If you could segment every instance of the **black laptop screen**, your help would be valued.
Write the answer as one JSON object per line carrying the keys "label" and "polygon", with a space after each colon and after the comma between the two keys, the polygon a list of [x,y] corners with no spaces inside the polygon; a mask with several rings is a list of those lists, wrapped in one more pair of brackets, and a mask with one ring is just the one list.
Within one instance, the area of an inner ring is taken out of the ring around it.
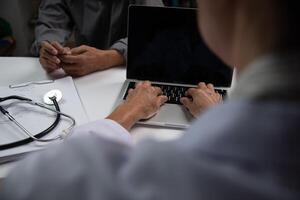
{"label": "black laptop screen", "polygon": [[128,51],[127,78],[134,79],[176,83],[189,84],[197,84],[202,81],[208,83],[212,83],[216,86],[222,86],[227,87],[231,85],[232,75],[232,70],[213,54],[208,48],[201,38],[198,32],[196,17],[196,9],[163,8],[155,7],[131,6],[129,14],[128,43]]}

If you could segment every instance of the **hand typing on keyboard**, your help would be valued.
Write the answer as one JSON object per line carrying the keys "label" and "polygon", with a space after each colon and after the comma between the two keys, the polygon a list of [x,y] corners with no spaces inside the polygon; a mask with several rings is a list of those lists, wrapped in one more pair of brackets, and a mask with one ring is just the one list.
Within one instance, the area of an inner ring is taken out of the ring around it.
{"label": "hand typing on keyboard", "polygon": [[122,126],[128,130],[134,125],[137,121],[150,118],[156,114],[161,106],[168,100],[167,96],[164,96],[161,88],[153,86],[149,81],[143,81],[145,82],[140,82],[136,84],[134,89],[132,88],[129,90],[126,99],[123,104],[122,104],[109,116],[107,118],[115,121],[122,125]]}
{"label": "hand typing on keyboard", "polygon": [[186,107],[193,116],[196,117],[209,108],[218,104],[222,102],[222,97],[219,93],[215,91],[214,86],[211,84],[200,83],[197,88],[191,88],[186,91],[186,97],[182,97],[180,100],[182,104]]}
{"label": "hand typing on keyboard", "polygon": [[[185,106],[195,118],[198,116],[209,107],[213,106],[222,102],[222,96],[226,96],[226,90],[217,89],[216,90],[212,84],[199,83],[198,87],[192,88],[181,86],[168,85],[156,84],[152,84],[153,87],[160,88],[163,95],[167,98],[166,103],[171,104],[177,104]],[[127,92],[124,96],[124,101],[129,95],[129,91],[135,88],[136,82],[130,82]],[[149,84],[151,82],[146,82]]]}

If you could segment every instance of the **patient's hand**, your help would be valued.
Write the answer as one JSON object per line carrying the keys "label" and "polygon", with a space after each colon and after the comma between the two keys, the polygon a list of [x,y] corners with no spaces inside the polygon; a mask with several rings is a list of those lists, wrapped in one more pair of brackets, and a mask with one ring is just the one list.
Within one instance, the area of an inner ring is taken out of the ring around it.
{"label": "patient's hand", "polygon": [[135,89],[131,89],[125,102],[116,109],[108,118],[114,120],[120,124],[128,130],[138,121],[142,119],[147,119],[155,115],[159,109],[168,99],[167,97],[162,95],[161,89],[157,87],[152,87],[150,81],[142,82],[137,84]]}
{"label": "patient's hand", "polygon": [[40,53],[39,51],[40,56],[39,59],[40,63],[45,70],[49,73],[50,73],[60,68],[61,66],[61,60],[59,57],[62,55],[67,55],[71,53],[69,48],[61,46],[58,42],[51,42],[45,41],[41,43]]}
{"label": "patient's hand", "polygon": [[66,55],[59,57],[62,61],[62,67],[67,74],[71,76],[77,77],[86,75],[94,72],[103,70],[107,69],[111,67],[122,65],[126,62],[123,56],[115,50],[103,50],[97,49],[93,47],[83,45],[78,47],[71,49],[71,55]]}
{"label": "patient's hand", "polygon": [[200,83],[197,88],[192,88],[187,91],[186,96],[188,97],[185,97],[181,98],[181,102],[190,112],[194,117],[196,117],[209,108],[218,104],[222,102],[222,96],[216,92],[215,93],[214,86],[211,84],[206,85],[205,83]]}

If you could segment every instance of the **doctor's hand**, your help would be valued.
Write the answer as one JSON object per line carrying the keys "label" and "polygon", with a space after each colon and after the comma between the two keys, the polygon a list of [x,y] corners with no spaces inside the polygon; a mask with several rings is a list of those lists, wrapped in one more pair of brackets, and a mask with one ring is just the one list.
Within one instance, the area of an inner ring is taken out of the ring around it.
{"label": "doctor's hand", "polygon": [[160,108],[168,99],[167,97],[162,95],[162,91],[160,88],[151,86],[151,84],[148,80],[144,82],[141,82],[137,84],[135,89],[130,89],[127,98],[124,103],[119,106],[108,118],[117,122],[121,125],[128,130],[138,121],[143,119],[147,119],[153,117],[157,113]]}
{"label": "doctor's hand", "polygon": [[181,98],[181,102],[189,111],[194,117],[198,116],[209,108],[218,104],[222,102],[222,96],[218,93],[215,90],[213,85],[211,84],[206,85],[205,83],[199,83],[198,87],[189,89],[186,93],[186,97]]}
{"label": "doctor's hand", "polygon": [[53,72],[53,71],[58,69],[61,68],[60,65],[61,63],[60,56],[70,54],[70,48],[61,46],[58,42],[49,42],[45,41],[41,43],[40,54],[39,60],[43,68],[49,73]]}
{"label": "doctor's hand", "polygon": [[109,68],[114,66],[123,65],[125,61],[124,57],[115,50],[102,50],[91,47],[84,45],[71,49],[71,55],[65,55],[61,57],[62,62],[62,67],[67,74],[76,77],[83,76],[91,73]]}

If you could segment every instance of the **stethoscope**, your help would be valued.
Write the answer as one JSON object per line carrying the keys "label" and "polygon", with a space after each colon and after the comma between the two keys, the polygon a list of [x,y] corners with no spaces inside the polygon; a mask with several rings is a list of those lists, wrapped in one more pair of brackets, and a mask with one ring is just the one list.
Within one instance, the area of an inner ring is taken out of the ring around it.
{"label": "stethoscope", "polygon": [[[8,118],[8,120],[12,122],[28,136],[29,138],[24,139],[10,143],[0,145],[0,150],[5,150],[27,144],[34,141],[43,142],[49,142],[57,140],[61,140],[67,137],[76,124],[75,119],[69,115],[61,112],[58,103],[62,98],[62,92],[59,90],[51,90],[44,95],[43,99],[44,103],[40,103],[36,102],[31,99],[24,97],[15,95],[6,97],[0,98],[0,102],[15,100],[24,102],[50,111],[56,113],[56,117],[54,122],[46,129],[39,133],[35,135],[31,133],[22,125],[5,109],[0,105],[0,112]],[[63,116],[71,120],[71,124],[68,128],[63,130],[61,134],[53,138],[45,139],[40,139],[45,136],[56,128],[60,122],[61,116]],[[49,105],[53,105],[54,109],[49,107]]]}

